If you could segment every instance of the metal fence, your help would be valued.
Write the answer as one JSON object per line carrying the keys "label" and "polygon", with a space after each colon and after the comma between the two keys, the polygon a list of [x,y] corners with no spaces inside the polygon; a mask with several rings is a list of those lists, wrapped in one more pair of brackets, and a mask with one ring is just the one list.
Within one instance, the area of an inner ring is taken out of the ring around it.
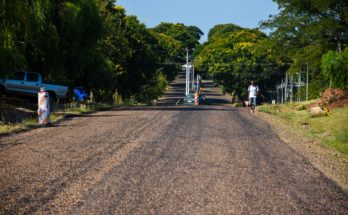
{"label": "metal fence", "polygon": [[[308,101],[309,91],[309,64],[307,63],[306,69],[305,80],[303,80],[303,71],[301,70],[296,74],[290,74],[286,73],[286,76],[282,79],[280,83],[275,86],[276,90],[276,102],[279,103],[285,103],[289,102],[291,103],[295,101],[299,102],[304,101]],[[301,91],[305,86],[305,98],[301,98]],[[294,98],[295,93],[296,94],[296,98]]]}

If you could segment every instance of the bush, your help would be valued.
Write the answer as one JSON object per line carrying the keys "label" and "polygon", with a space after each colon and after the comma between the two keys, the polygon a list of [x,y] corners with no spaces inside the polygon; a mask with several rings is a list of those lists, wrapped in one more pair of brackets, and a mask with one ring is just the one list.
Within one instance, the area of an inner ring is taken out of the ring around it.
{"label": "bush", "polygon": [[148,103],[148,104],[152,103],[152,100],[156,99],[162,95],[166,88],[168,84],[168,82],[165,75],[161,72],[158,72],[156,76],[156,80],[151,83],[143,86],[139,93],[136,94],[135,99],[138,102],[144,103]]}
{"label": "bush", "polygon": [[341,53],[330,51],[322,57],[322,66],[323,74],[326,79],[326,80],[330,81],[331,85],[330,87],[339,88],[343,88],[348,89],[348,48],[345,48],[344,52]]}

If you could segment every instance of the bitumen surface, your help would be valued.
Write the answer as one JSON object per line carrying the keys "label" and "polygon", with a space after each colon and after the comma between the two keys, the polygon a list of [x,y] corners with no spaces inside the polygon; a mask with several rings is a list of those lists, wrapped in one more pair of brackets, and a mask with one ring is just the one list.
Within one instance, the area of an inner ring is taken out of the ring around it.
{"label": "bitumen surface", "polygon": [[348,214],[348,195],[304,158],[290,148],[271,131],[268,124],[254,117],[250,111],[244,108],[236,108],[223,104],[229,101],[229,97],[221,95],[221,90],[210,81],[206,81],[202,90],[211,105],[203,105],[196,107],[192,105],[175,105],[185,92],[183,76],[179,76],[156,106],[131,107],[88,114],[66,120],[56,125],[1,137],[0,142],[0,214]]}

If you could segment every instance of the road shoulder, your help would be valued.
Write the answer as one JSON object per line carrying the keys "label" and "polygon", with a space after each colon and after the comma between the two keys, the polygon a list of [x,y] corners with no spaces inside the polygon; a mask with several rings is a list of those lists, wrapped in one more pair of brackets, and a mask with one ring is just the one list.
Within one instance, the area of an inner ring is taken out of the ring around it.
{"label": "road shoulder", "polygon": [[318,169],[329,178],[335,182],[339,186],[344,190],[344,192],[348,193],[348,156],[334,149],[324,146],[317,141],[304,135],[304,131],[301,130],[301,128],[296,128],[288,124],[283,120],[275,116],[265,113],[259,111],[250,114],[255,114],[255,116],[264,121],[268,123],[273,131],[287,144],[295,151],[307,159]]}

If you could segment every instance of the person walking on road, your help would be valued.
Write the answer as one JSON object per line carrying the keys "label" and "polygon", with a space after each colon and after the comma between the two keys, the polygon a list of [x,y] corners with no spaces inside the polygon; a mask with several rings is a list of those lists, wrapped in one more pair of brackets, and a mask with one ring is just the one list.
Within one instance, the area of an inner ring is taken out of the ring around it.
{"label": "person walking on road", "polygon": [[253,111],[254,113],[256,105],[256,100],[259,90],[258,86],[254,84],[254,82],[252,79],[248,88],[248,95],[249,101],[249,105]]}

